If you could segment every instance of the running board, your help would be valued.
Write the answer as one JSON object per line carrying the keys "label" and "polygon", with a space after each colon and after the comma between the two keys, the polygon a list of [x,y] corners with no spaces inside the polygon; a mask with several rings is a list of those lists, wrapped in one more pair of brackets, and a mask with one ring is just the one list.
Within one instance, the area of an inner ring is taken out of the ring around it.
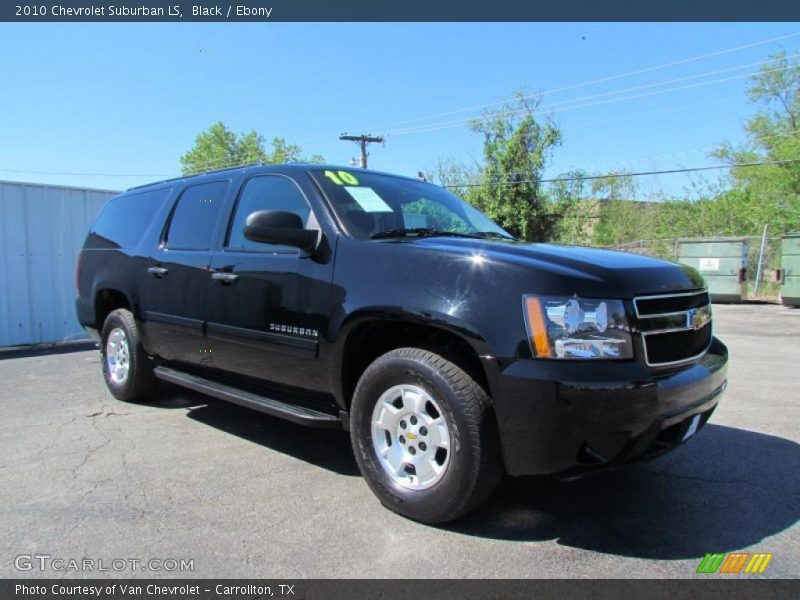
{"label": "running board", "polygon": [[154,369],[155,376],[160,379],[207,395],[297,423],[303,425],[322,428],[341,428],[341,422],[337,417],[320,411],[266,397],[163,366],[159,366]]}

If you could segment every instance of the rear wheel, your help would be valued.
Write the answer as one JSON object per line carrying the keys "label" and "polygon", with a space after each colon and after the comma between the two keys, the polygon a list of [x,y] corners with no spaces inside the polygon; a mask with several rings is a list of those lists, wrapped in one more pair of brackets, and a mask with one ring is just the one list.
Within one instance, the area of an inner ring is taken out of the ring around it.
{"label": "rear wheel", "polygon": [[455,364],[432,352],[414,348],[401,348],[381,356],[366,369],[355,390],[351,414],[351,438],[357,462],[370,488],[387,507],[409,518],[428,523],[439,523],[454,519],[477,507],[493,492],[503,475],[496,430],[488,396],[470,376]]}
{"label": "rear wheel", "polygon": [[157,380],[154,375],[152,365],[141,343],[136,323],[131,312],[125,309],[117,309],[110,313],[104,323],[101,336],[101,360],[104,379],[109,390],[118,400],[131,401],[139,400],[151,394],[157,386]]}

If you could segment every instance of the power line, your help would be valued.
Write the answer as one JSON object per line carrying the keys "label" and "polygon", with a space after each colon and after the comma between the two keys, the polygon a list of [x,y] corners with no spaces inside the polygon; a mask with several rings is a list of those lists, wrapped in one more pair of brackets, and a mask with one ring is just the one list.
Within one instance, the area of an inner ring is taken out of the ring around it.
{"label": "power line", "polygon": [[[760,46],[782,41],[800,36],[800,32],[794,33],[717,51],[632,71],[577,83],[531,95],[525,98],[542,97],[607,82],[630,77],[706,59]],[[378,126],[364,128],[367,129],[378,130],[388,127],[403,124],[428,120],[434,118],[478,110],[507,103],[509,99],[493,102],[431,115],[387,123]]]}
{"label": "power line", "polygon": [[[589,100],[657,87],[729,72],[776,62],[777,59],[769,59],[752,63],[742,64],[697,74],[630,87],[562,101],[546,105],[545,108],[557,107],[585,100]],[[794,67],[788,66],[765,71],[763,72],[769,72],[787,70]],[[800,53],[796,53],[784,57],[788,60],[800,57]],[[737,76],[737,78],[742,78],[757,74],[758,72]],[[513,112],[523,112],[522,109]],[[727,81],[727,79],[717,80],[718,81]]]}
{"label": "power line", "polygon": [[[721,50],[627,72],[572,84],[526,96],[528,98],[541,97],[630,77],[703,60],[798,37],[800,32],[793,33]],[[117,177],[171,177],[175,174],[135,174],[66,172],[6,169],[0,169],[0,172],[28,174],[79,176]],[[468,112],[508,103],[508,99],[431,115],[387,123],[378,127],[366,128],[369,129],[379,129],[390,126],[423,121],[439,117]],[[709,85],[716,82],[702,82],[696,85],[660,91],[653,94],[639,95],[611,100],[618,101],[655,95],[702,85]],[[206,168],[240,166],[245,164],[237,161],[201,164]],[[575,102],[582,100],[579,98],[549,105],[553,106]],[[594,104],[568,107],[564,110],[608,103],[608,101]],[[417,131],[402,131],[394,135],[418,132]],[[668,84],[663,82],[649,85],[650,87]],[[604,94],[624,93],[625,89]],[[718,81],[721,82],[741,78],[736,77]],[[726,70],[734,70],[741,67],[733,67]],[[420,129],[421,132],[429,129]]]}
{"label": "power line", "polygon": [[[776,59],[767,60],[735,66],[709,72],[602,93],[549,104],[535,110],[550,115],[571,110],[613,103],[620,101],[654,96],[667,93],[722,83],[749,77],[758,73],[767,73],[783,71],[794,67],[788,66],[702,82],[641,94],[637,94],[582,104],[573,104],[585,100],[590,100],[679,82],[760,65],[772,62]],[[406,135],[427,132],[456,127],[468,124],[477,119],[469,118],[412,128],[390,131],[387,135]],[[212,162],[195,164],[203,170],[246,164],[234,161]],[[349,136],[342,134],[338,139],[359,142],[364,138],[366,142],[384,142],[384,137],[362,136]],[[529,111],[527,109],[503,111],[503,116],[511,116]],[[366,144],[362,149],[362,168],[366,163]],[[800,57],[800,52],[786,57],[789,58]],[[478,122],[488,120],[479,118]]]}
{"label": "power line", "polygon": [[[632,71],[581,82],[550,90],[546,90],[526,97],[526,98],[543,97],[562,92],[617,80],[716,57],[756,47],[779,42],[800,36],[800,32],[796,32],[747,44],[657,65],[643,68]],[[511,99],[507,99],[460,109],[448,111],[420,117],[391,122],[371,127],[359,127],[353,129],[379,130],[389,127],[430,120],[435,118],[476,111],[481,109],[508,103]],[[326,137],[303,142],[302,145],[312,145],[326,141],[331,138]]]}
{"label": "power line", "polygon": [[169,174],[123,174],[75,172],[68,172],[27,170],[7,169],[0,168],[0,172],[16,173],[23,174],[56,175],[75,176],[87,176],[110,177],[169,177],[174,176]]}
{"label": "power line", "polygon": [[[447,188],[482,187],[492,185],[509,185],[531,183],[546,183],[606,179],[651,175],[668,174],[714,170],[741,168],[769,165],[792,164],[800,162],[800,158],[781,160],[756,162],[674,169],[624,173],[612,173],[600,175],[592,175],[533,180],[524,180],[488,183],[471,183],[447,185],[441,186]],[[25,174],[87,176],[112,177],[174,177],[174,174],[157,173],[152,174],[71,172],[11,169],[0,168],[0,172],[5,172]],[[785,134],[778,134],[756,138],[752,141],[778,137],[789,137],[800,134],[800,132]],[[254,163],[229,164],[231,168]]]}
{"label": "power line", "polygon": [[[711,145],[698,148],[688,149],[678,151],[671,153],[647,156],[611,162],[595,163],[589,165],[581,166],[571,165],[563,171],[588,171],[598,168],[611,168],[636,163],[682,157],[702,153],[707,153],[720,147],[720,145]],[[794,138],[800,134],[800,130],[791,132],[767,135],[745,140],[745,144],[755,144],[766,140],[778,138]],[[589,121],[581,124],[592,124],[598,121]],[[651,111],[640,114],[651,114]],[[511,173],[508,175],[516,175],[516,173]],[[705,104],[716,104],[714,102]]]}
{"label": "power line", "polygon": [[[638,94],[596,102],[568,106],[576,102],[619,94],[637,90],[646,89],[721,73],[773,62],[775,58],[755,63],[745,64],[699,74],[613,91],[556,102],[539,108],[552,109],[541,111],[546,114],[550,114],[626,100],[647,97],[740,79],[756,74],[752,73],[673,88],[645,94]],[[789,38],[800,36],[800,32],[751,44],[653,67],[572,86],[567,86],[571,89],[603,81],[622,78],[631,75],[685,63]],[[455,127],[473,122],[474,118],[466,119],[397,130],[389,133],[393,135],[405,135]],[[240,161],[210,161],[194,165],[204,170],[240,166],[247,164]],[[50,174],[122,177],[143,177],[148,176],[161,177],[170,176],[163,174],[128,174],[76,173],[63,172]],[[0,171],[39,174],[49,174],[44,172],[0,169]],[[527,109],[503,112],[506,116],[526,112]],[[792,67],[784,67],[762,71],[765,73],[781,71]],[[546,96],[569,88],[559,88],[541,94]],[[359,140],[360,136],[349,136],[341,139]],[[385,141],[380,137],[376,137],[368,141]],[[464,112],[472,109],[464,109],[450,113]],[[799,52],[786,58],[800,56]]]}
{"label": "power line", "polygon": [[442,186],[451,189],[470,187],[482,187],[527,184],[548,183],[612,179],[628,177],[682,173],[716,170],[754,167],[758,166],[800,163],[800,158],[792,159],[756,162],[686,168],[623,173],[615,173],[600,175],[590,175],[544,179],[509,181],[502,181],[486,183],[470,183]]}
{"label": "power line", "polygon": [[[667,93],[722,83],[752,76],[761,73],[767,73],[784,71],[794,67],[789,66],[779,68],[760,71],[714,80],[701,82],[642,94],[637,94],[582,104],[546,110],[542,109],[558,106],[567,102],[556,103],[539,107],[534,110],[550,115],[576,109],[608,104],[625,100],[656,96]],[[388,135],[405,135],[433,131],[466,125],[474,121],[483,122],[495,117],[462,119],[420,127],[403,129],[388,132]],[[501,112],[502,116],[511,116],[522,113],[533,112],[528,108]],[[645,87],[653,87],[653,84],[648,86],[639,86],[639,90]],[[577,99],[570,102],[581,100]],[[589,97],[581,99],[589,99]]]}
{"label": "power line", "polygon": [[[672,158],[676,158],[711,151],[720,146],[706,146],[699,148],[679,151],[672,153],[642,157],[614,162],[596,163],[586,166],[578,168],[570,168],[574,171],[579,169],[585,171],[600,167],[610,167],[635,163]],[[792,138],[800,135],[800,130],[779,134],[774,134],[748,139],[746,143],[751,144],[774,138]]]}
{"label": "power line", "polygon": [[[477,187],[485,187],[491,185],[509,185],[531,183],[548,183],[620,178],[650,175],[669,174],[700,171],[743,168],[767,165],[793,164],[800,162],[800,158],[783,160],[757,162],[675,169],[625,173],[612,173],[601,175],[593,175],[534,180],[526,180],[484,183],[472,183],[445,185],[440,187],[450,188]],[[175,177],[175,174],[137,174],[68,172],[28,170],[0,169],[0,172],[8,172],[26,174],[83,176],[118,177]],[[229,167],[245,166],[245,163]],[[768,137],[778,137],[776,136],[764,136]]]}

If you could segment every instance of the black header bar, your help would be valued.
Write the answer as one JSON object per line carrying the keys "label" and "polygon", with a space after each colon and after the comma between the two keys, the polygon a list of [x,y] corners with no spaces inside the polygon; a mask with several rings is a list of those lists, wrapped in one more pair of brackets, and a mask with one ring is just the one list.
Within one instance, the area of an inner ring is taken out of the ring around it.
{"label": "black header bar", "polygon": [[779,580],[749,579],[745,576],[723,577],[711,574],[695,580],[439,580],[315,580],[143,579],[0,579],[0,598],[5,600],[187,600],[373,600],[407,598],[446,600],[563,600],[598,600],[606,598],[617,600],[753,600],[780,600],[800,596],[800,580]]}
{"label": "black header bar", "polygon": [[345,0],[338,2],[331,0],[236,0],[232,2],[190,2],[175,0],[101,0],[93,1],[65,0],[16,1],[0,5],[0,20],[10,22],[182,22],[376,22],[536,22],[571,21],[576,22],[695,21],[718,22],[757,21],[800,21],[800,2],[789,0],[639,0],[449,0]]}

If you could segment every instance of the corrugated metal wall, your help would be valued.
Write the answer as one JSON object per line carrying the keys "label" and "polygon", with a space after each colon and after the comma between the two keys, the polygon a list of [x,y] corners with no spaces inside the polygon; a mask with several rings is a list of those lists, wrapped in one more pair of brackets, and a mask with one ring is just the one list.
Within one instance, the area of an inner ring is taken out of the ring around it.
{"label": "corrugated metal wall", "polygon": [[0,181],[0,347],[80,339],[88,336],[76,320],[74,304],[75,294],[75,263],[89,226],[104,202],[117,192],[66,187]]}

